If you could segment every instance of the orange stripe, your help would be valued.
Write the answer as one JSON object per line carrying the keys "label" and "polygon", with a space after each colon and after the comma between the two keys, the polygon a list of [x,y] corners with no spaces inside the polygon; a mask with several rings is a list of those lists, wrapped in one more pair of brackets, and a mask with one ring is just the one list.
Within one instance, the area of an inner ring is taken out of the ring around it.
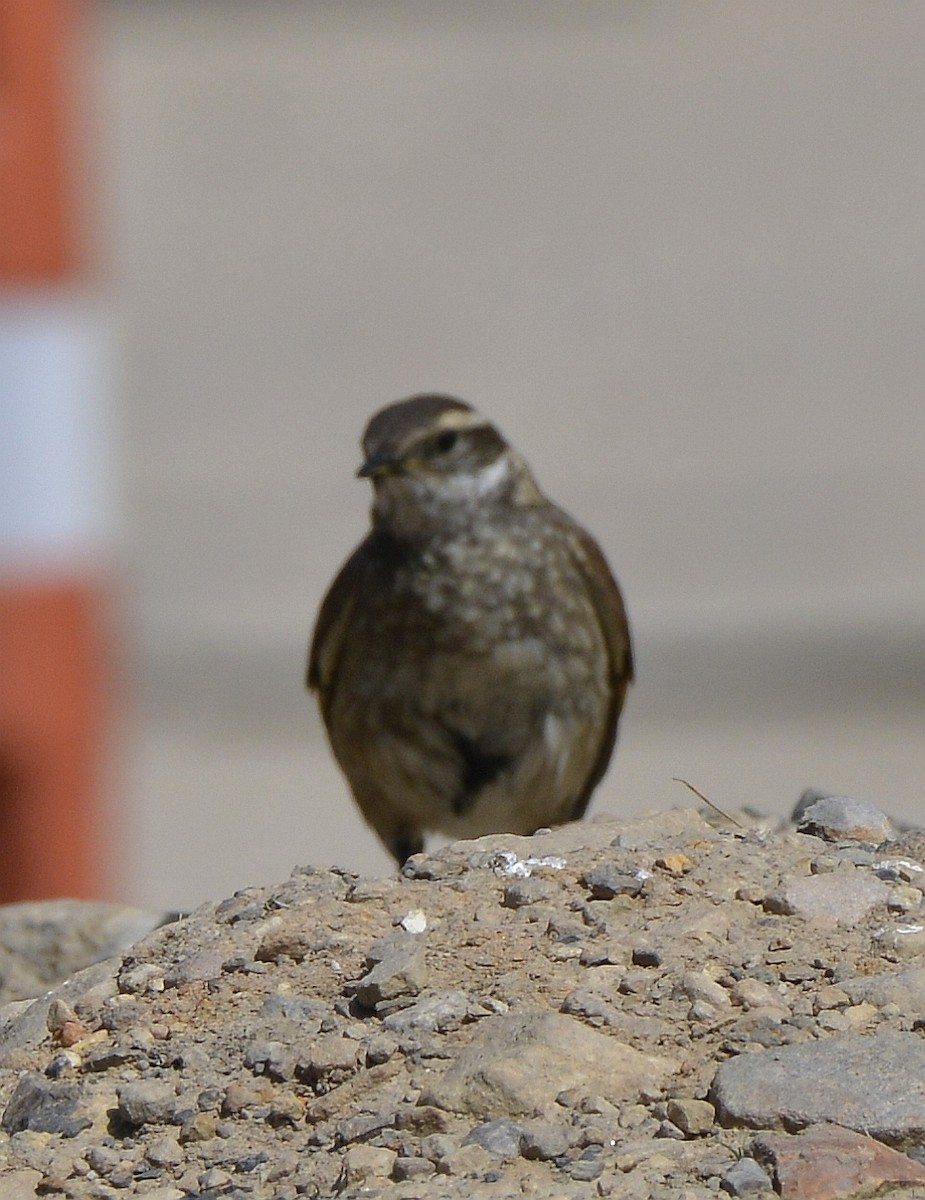
{"label": "orange stripe", "polygon": [[73,46],[77,8],[76,0],[0,0],[0,282],[24,283],[58,280],[77,273],[78,259],[73,172],[69,154],[67,121],[74,119],[74,89],[66,53]]}
{"label": "orange stripe", "polygon": [[56,896],[91,897],[105,891],[100,865],[106,855],[101,840],[105,816],[100,799],[104,791],[103,766],[106,751],[104,721],[108,713],[105,611],[102,589],[69,583],[38,585],[24,584],[0,588],[0,902]]}

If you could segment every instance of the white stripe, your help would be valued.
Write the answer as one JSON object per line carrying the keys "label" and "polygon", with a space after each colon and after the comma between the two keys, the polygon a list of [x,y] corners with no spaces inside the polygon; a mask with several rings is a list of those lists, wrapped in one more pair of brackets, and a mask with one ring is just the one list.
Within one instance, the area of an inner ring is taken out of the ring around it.
{"label": "white stripe", "polygon": [[46,560],[71,561],[97,552],[113,538],[113,514],[111,446],[106,435],[109,347],[102,315],[87,302],[45,299],[16,302],[8,296],[0,306],[0,568],[17,568]]}

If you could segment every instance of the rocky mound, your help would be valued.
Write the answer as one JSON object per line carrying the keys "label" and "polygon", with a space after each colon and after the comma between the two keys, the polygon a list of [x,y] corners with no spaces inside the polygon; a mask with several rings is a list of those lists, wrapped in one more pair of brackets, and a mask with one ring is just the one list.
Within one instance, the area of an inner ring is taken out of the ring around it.
{"label": "rocky mound", "polygon": [[883,1189],[894,1196],[925,1196],[925,959],[923,839],[914,832],[889,843],[886,819],[868,806],[827,799],[801,813],[801,830],[711,824],[692,811],[662,813],[630,823],[590,822],[527,838],[497,835],[413,858],[400,878],[363,879],[338,870],[299,869],[278,887],[253,888],[154,931],[126,952],[83,971],[33,1004],[0,1009],[0,1197],[28,1197],[292,1200],[300,1196],[470,1197],[479,1196],[698,1198],[771,1194],[818,1200]]}

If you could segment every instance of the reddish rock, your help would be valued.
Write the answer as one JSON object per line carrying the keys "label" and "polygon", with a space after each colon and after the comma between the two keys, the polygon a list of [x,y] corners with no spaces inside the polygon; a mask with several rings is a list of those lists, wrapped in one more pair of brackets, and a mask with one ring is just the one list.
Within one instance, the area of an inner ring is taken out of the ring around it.
{"label": "reddish rock", "polygon": [[783,1200],[836,1200],[854,1195],[857,1191],[873,1192],[885,1184],[925,1183],[925,1166],[869,1137],[835,1125],[812,1126],[798,1135],[768,1134],[756,1139],[752,1146],[755,1157],[773,1172],[776,1186]]}

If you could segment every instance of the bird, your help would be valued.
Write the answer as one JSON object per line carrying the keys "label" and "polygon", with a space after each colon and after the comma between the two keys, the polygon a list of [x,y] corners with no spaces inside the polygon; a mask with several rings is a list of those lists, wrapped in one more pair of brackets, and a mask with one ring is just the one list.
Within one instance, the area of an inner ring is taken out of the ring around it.
{"label": "bird", "polygon": [[371,416],[362,439],[363,461],[356,475],[372,484],[371,529],[335,577],[321,604],[309,648],[306,686],[317,695],[330,746],[363,816],[399,865],[424,849],[426,833],[473,839],[490,833],[526,834],[582,817],[610,762],[626,691],[634,676],[631,637],[622,593],[596,540],[541,492],[527,463],[496,427],[465,400],[429,392],[391,403]]}

